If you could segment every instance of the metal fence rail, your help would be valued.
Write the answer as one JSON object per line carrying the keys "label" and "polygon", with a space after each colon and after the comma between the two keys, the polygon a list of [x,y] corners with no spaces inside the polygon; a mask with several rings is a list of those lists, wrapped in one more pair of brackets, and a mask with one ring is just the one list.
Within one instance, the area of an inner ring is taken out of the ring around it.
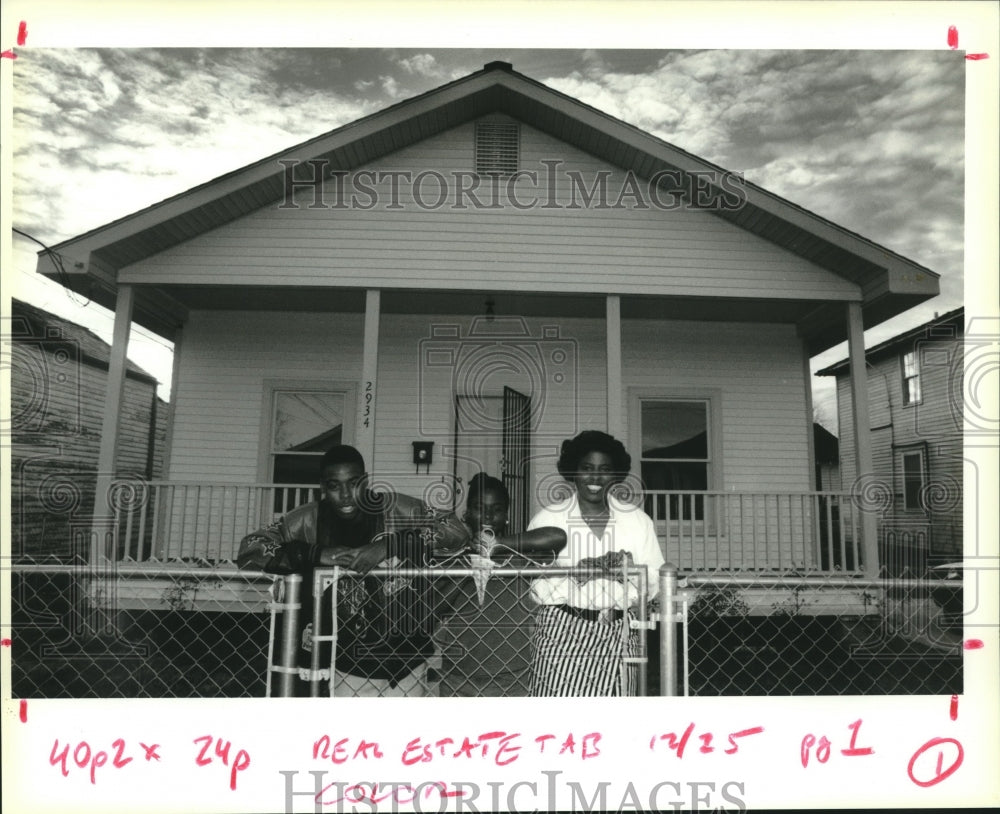
{"label": "metal fence rail", "polygon": [[962,582],[921,579],[835,577],[768,574],[691,574],[680,578],[676,569],[666,565],[661,571],[660,655],[661,693],[667,695],[792,695],[957,693],[962,691]]}

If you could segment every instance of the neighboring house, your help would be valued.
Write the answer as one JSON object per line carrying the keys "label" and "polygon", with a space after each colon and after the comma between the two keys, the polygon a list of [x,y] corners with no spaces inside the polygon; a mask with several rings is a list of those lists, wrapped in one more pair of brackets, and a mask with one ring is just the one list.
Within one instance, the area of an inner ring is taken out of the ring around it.
{"label": "neighboring house", "polygon": [[839,492],[842,488],[840,471],[839,439],[819,423],[813,423],[813,430],[816,479],[815,484],[816,491],[830,491]]}
{"label": "neighboring house", "polygon": [[[16,299],[12,301],[9,333],[10,377],[12,485],[11,504],[12,551],[14,556],[67,558],[73,546],[73,527],[87,528],[92,514],[105,395],[108,383],[110,347],[89,330],[46,311]],[[158,380],[129,361],[125,375],[115,470],[124,477],[157,478],[162,471],[166,424],[167,404],[157,396]]]}
{"label": "neighboring house", "polygon": [[[956,309],[870,348],[866,353],[870,424],[875,480],[871,487],[882,504],[882,538],[888,558],[897,571],[907,567],[915,575],[922,575],[928,559],[962,559],[962,542],[964,309]],[[842,437],[841,463],[845,485],[854,482],[858,472],[853,447],[848,365],[846,359],[817,373],[837,377],[838,408]]]}
{"label": "neighboring house", "polygon": [[[42,253],[38,271],[115,309],[120,336],[132,320],[176,343],[165,481],[155,484],[147,514],[134,516],[134,532],[155,525],[157,561],[189,556],[229,562],[242,535],[279,509],[309,498],[320,453],[309,442],[327,432],[362,449],[375,481],[449,507],[463,500],[455,489],[480,468],[504,476],[514,493],[514,525],[566,488],[554,470],[560,441],[586,428],[605,429],[626,441],[668,559],[687,569],[822,569],[834,513],[858,550],[852,568],[877,573],[876,526],[844,496],[816,496],[809,358],[847,339],[856,359],[863,359],[863,331],[939,293],[937,274],[667,143],[495,62],[478,72],[369,116],[54,247],[64,271]],[[434,443],[429,461],[415,462],[414,442]],[[851,436],[869,454],[867,426]],[[867,404],[863,375],[853,393]]]}

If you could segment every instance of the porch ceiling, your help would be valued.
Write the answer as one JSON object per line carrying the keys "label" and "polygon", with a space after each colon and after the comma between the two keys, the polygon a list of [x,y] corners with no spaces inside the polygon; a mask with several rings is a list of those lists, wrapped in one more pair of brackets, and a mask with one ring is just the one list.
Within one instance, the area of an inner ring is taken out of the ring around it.
{"label": "porch ceiling", "polygon": [[[845,312],[843,303],[825,304],[805,300],[678,297],[626,296],[621,299],[621,318],[713,322],[785,323],[795,324],[811,353],[817,353],[844,340]],[[507,316],[605,319],[605,295],[424,290],[382,290],[381,311],[387,314],[437,314],[479,316],[485,315],[487,297],[492,299],[494,312],[498,318]],[[169,297],[187,310],[222,310],[363,313],[365,309],[365,289],[317,288],[198,286],[171,286],[158,289],[161,296]],[[139,287],[139,298],[150,290]]]}
{"label": "porch ceiling", "polygon": [[[39,258],[39,271],[107,306],[114,307],[117,270],[280,200],[284,185],[284,170],[279,160],[327,160],[331,171],[356,169],[417,142],[492,112],[503,112],[600,159],[647,179],[660,170],[724,173],[723,169],[512,70],[506,63],[490,63],[483,70],[406,101],[216,179],[139,212],[55,246],[57,253],[72,261],[57,269],[46,255]],[[737,210],[713,213],[861,286],[867,328],[938,294],[938,274],[762,189],[748,183],[743,185],[747,203]],[[138,322],[165,335],[172,333],[170,321],[163,321],[162,306],[138,297],[135,317]],[[834,344],[844,338],[839,307],[831,306],[838,315],[826,321],[838,325],[838,338],[818,338],[827,332],[811,330],[817,346]],[[177,290],[179,302],[212,295]],[[300,293],[289,295],[289,302],[305,302]],[[257,301],[259,294],[246,293],[247,303]],[[762,305],[751,303],[746,306],[751,313]]]}

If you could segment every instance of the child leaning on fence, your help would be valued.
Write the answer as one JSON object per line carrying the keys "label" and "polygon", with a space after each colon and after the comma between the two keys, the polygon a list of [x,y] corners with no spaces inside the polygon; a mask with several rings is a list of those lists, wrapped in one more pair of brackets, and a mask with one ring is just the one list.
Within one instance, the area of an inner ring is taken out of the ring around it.
{"label": "child leaning on fence", "polygon": [[442,669],[440,691],[441,696],[514,697],[527,695],[530,668],[530,637],[532,614],[526,577],[490,577],[490,565],[521,567],[551,563],[566,543],[566,533],[560,528],[541,528],[520,534],[508,535],[507,528],[510,499],[509,492],[501,480],[479,473],[470,479],[464,521],[476,537],[476,549],[467,559],[480,570],[476,577],[459,580],[447,603],[451,613],[440,625],[437,636],[442,649]]}
{"label": "child leaning on fence", "polygon": [[[405,495],[376,492],[368,489],[364,459],[353,446],[335,446],[324,455],[321,465],[321,499],[294,509],[275,523],[244,538],[239,547],[238,566],[278,574],[302,573],[306,578],[303,593],[303,625],[311,619],[312,569],[336,566],[358,573],[338,581],[337,600],[337,644],[331,688],[334,696],[418,696],[427,694],[427,658],[433,651],[432,633],[438,603],[432,579],[367,576],[374,567],[421,567],[431,563],[426,557],[450,556],[465,549],[472,533],[456,517],[434,512],[419,500]],[[309,654],[299,651],[300,667],[309,664]]]}

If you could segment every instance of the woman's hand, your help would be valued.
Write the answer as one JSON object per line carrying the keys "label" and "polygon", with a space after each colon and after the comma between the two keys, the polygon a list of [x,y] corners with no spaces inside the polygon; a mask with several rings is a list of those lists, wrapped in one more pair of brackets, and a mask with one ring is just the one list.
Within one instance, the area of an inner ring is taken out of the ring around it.
{"label": "woman's hand", "polygon": [[605,576],[620,575],[624,565],[631,567],[634,563],[632,554],[624,550],[614,552],[608,552],[599,557],[585,558],[579,561],[578,565],[600,573]]}

